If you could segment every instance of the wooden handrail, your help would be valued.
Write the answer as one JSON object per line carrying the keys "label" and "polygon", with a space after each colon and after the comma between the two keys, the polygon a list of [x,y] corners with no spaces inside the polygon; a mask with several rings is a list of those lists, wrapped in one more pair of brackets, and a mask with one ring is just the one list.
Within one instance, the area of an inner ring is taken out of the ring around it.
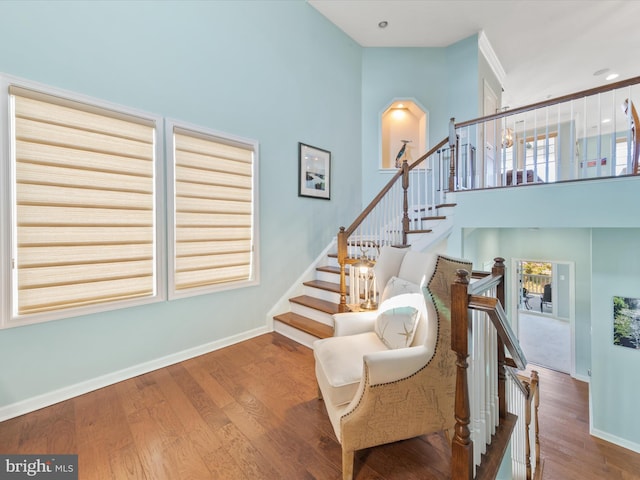
{"label": "wooden handrail", "polygon": [[532,104],[477,118],[455,124],[456,129],[480,123],[498,119],[513,115],[570,101],[579,99],[587,96],[594,95],[640,83],[640,76],[593,88],[551,99]]}
{"label": "wooden handrail", "polygon": [[[399,178],[403,176],[403,171],[401,167],[376,196],[360,214],[349,227],[344,229],[347,239],[371,212],[375,207],[388,192]],[[447,143],[448,138],[445,138],[434,147],[427,152],[410,165],[409,164],[407,172],[412,170],[423,161],[430,156],[434,154]]]}
{"label": "wooden handrail", "polygon": [[502,275],[497,276],[489,275],[485,275],[482,279],[470,284],[469,286],[468,293],[471,295],[477,295],[484,292],[489,290],[495,287],[502,281]]}
{"label": "wooden handrail", "polygon": [[515,363],[518,369],[525,369],[527,364],[525,356],[520,347],[516,337],[507,320],[506,314],[497,298],[472,295],[469,299],[469,308],[485,312],[491,320],[499,335]]}

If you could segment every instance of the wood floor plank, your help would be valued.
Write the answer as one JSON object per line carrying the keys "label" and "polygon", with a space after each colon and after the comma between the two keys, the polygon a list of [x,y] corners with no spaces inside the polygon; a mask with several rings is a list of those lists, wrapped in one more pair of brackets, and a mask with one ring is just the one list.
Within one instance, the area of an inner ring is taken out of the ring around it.
{"label": "wood floor plank", "polygon": [[117,479],[151,480],[145,472],[136,448],[134,444],[131,444],[119,449],[109,452],[109,464],[112,475],[112,478]]}
{"label": "wood floor plank", "polygon": [[265,456],[245,437],[237,426],[230,422],[218,432],[222,435],[223,444],[226,451],[240,467],[243,478],[268,479],[276,479],[281,478],[280,475]]}

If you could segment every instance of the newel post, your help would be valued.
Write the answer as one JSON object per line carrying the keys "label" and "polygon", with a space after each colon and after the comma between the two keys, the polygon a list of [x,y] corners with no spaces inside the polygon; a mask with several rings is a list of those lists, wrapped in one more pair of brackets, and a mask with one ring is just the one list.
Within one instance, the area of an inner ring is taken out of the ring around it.
{"label": "newel post", "polygon": [[346,312],[348,309],[346,301],[347,292],[346,279],[346,270],[347,248],[347,236],[345,231],[345,227],[341,227],[337,235],[337,258],[340,270],[340,283],[339,287],[340,301],[338,308],[339,312]]}
{"label": "newel post", "polygon": [[455,129],[455,118],[451,116],[449,127],[449,138],[450,156],[449,175],[449,179],[448,192],[455,192],[455,186],[456,166],[457,154],[458,140]]}
{"label": "newel post", "polygon": [[470,437],[470,417],[469,388],[467,378],[469,347],[469,330],[470,326],[468,308],[469,294],[468,296],[469,274],[466,270],[458,269],[455,283],[451,287],[451,347],[456,355],[455,425],[452,443],[452,479],[459,480],[471,480],[473,476],[473,444]]}
{"label": "newel post", "polygon": [[407,246],[407,233],[410,229],[410,222],[408,214],[408,206],[409,204],[408,199],[409,177],[409,168],[408,163],[406,157],[402,164],[402,177],[403,199],[403,210],[402,229],[403,227],[402,238],[403,246]]}
{"label": "newel post", "polygon": [[[506,396],[506,378],[505,365],[506,359],[504,343],[500,336],[497,337],[498,387],[499,413],[500,418],[505,418],[507,413]],[[492,269],[492,276],[501,275],[501,282],[496,286],[496,296],[503,308],[505,304],[505,271],[504,258],[496,257]]]}

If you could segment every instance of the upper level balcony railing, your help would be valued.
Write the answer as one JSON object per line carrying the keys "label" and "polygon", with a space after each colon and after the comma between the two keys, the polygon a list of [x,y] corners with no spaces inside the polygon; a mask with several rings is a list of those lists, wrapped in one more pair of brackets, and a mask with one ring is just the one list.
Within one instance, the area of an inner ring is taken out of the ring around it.
{"label": "upper level balcony railing", "polygon": [[639,174],[638,163],[640,139],[640,124],[637,109],[640,104],[640,76],[630,79],[524,107],[504,111],[482,118],[455,124],[459,154],[451,170],[455,172],[454,190],[487,188],[568,181]]}

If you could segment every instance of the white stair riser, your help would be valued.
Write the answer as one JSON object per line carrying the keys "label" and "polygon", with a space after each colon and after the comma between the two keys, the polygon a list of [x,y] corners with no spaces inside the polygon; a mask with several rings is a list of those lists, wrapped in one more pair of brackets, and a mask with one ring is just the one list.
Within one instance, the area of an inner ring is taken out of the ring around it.
{"label": "white stair riser", "polygon": [[312,345],[314,341],[318,340],[318,338],[314,336],[290,326],[291,325],[284,324],[276,320],[274,322],[274,330],[279,333],[301,344],[310,348],[313,348]]}
{"label": "white stair riser", "polygon": [[319,322],[330,326],[333,328],[334,323],[331,315],[293,302],[291,302],[291,311],[298,314]]}
{"label": "white stair riser", "polygon": [[309,287],[311,286],[304,286],[304,294],[309,296],[331,302],[335,303],[339,303],[340,299],[339,293],[327,291],[319,288]]}
{"label": "white stair riser", "polygon": [[[332,283],[339,284],[340,278],[339,274],[334,273],[330,272],[320,271],[316,271],[316,279],[322,281],[330,282]],[[349,275],[346,275],[346,280],[348,286],[349,284]]]}

